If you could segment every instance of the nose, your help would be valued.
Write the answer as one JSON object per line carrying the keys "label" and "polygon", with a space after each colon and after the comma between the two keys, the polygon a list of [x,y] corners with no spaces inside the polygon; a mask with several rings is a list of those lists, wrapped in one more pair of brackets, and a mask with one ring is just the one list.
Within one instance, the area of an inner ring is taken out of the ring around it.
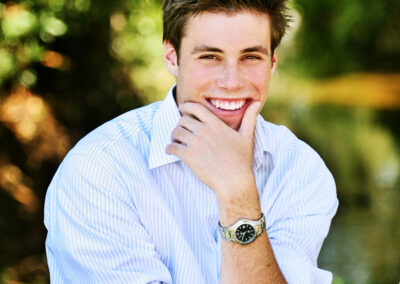
{"label": "nose", "polygon": [[243,77],[240,68],[239,64],[236,62],[227,62],[223,65],[223,69],[221,73],[221,77],[219,78],[217,83],[219,87],[224,89],[228,91],[235,91],[243,87],[244,83]]}

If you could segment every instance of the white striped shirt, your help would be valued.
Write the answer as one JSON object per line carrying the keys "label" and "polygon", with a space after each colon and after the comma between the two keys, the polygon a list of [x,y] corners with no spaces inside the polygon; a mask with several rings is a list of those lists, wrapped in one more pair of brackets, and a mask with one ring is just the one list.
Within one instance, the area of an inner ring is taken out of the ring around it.
{"label": "white striped shirt", "polygon": [[[165,100],[126,113],[104,124],[83,138],[68,154],[59,168],[48,189],[45,205],[45,224],[48,230],[46,249],[52,283],[220,283],[220,237],[218,231],[219,218],[217,201],[214,192],[199,181],[187,165],[177,157],[166,154],[165,149],[171,140],[171,134],[180,117],[171,89]],[[287,128],[264,121],[259,115],[256,124],[254,143],[254,172],[262,210],[266,218],[267,230],[276,259],[288,283],[331,283],[332,274],[317,267],[317,257],[338,205],[334,180],[319,155],[303,142],[296,138]]]}

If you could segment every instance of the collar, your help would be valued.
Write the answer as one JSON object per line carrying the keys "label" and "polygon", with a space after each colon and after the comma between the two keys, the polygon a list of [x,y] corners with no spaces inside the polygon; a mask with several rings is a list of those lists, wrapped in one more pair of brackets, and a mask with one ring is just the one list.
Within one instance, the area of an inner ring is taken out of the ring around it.
{"label": "collar", "polygon": [[[178,123],[181,116],[176,104],[174,97],[174,92],[176,85],[174,85],[169,91],[166,97],[158,110],[154,116],[151,137],[149,159],[149,168],[150,170],[161,166],[181,160],[180,158],[174,155],[168,155],[165,149],[171,142],[171,133]],[[253,165],[256,169],[265,163],[265,153],[268,152],[272,155],[274,151],[275,144],[268,126],[266,128],[265,122],[261,115],[258,115],[255,128],[254,139],[254,154]]]}
{"label": "collar", "polygon": [[177,125],[181,116],[177,107],[174,97],[174,90],[176,85],[174,85],[169,91],[166,97],[158,110],[154,115],[152,129],[150,146],[149,163],[149,169],[153,169],[160,166],[175,162],[180,160],[180,158],[174,155],[168,155],[166,152],[166,148],[171,142],[171,136],[172,132]]}
{"label": "collar", "polygon": [[268,129],[264,127],[264,122],[265,122],[261,115],[257,116],[256,124],[254,132],[254,147],[253,166],[256,170],[257,169],[264,163],[265,163],[265,153],[268,152],[272,154],[271,149],[271,141]]}

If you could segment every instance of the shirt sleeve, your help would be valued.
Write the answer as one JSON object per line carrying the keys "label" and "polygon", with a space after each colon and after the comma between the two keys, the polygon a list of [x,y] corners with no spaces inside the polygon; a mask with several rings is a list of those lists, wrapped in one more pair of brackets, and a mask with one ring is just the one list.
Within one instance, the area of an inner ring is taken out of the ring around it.
{"label": "shirt sleeve", "polygon": [[70,153],[61,165],[48,189],[45,204],[45,222],[48,232],[46,243],[46,250],[51,279],[51,283],[172,283],[171,276],[168,269],[160,259],[151,237],[141,223],[136,213],[136,209],[123,184],[114,173],[100,162],[84,155]]}
{"label": "shirt sleeve", "polygon": [[[320,157],[314,152],[308,152],[307,158],[299,161],[292,161],[293,167],[278,178],[279,182],[272,185],[278,193],[270,209],[272,213],[268,215],[274,220],[267,220],[267,231],[276,259],[285,278],[288,283],[332,283],[332,276],[330,272],[318,268],[317,259],[323,242],[328,233],[331,221],[336,212],[338,204],[334,179]],[[264,204],[271,202],[266,195],[261,199]]]}

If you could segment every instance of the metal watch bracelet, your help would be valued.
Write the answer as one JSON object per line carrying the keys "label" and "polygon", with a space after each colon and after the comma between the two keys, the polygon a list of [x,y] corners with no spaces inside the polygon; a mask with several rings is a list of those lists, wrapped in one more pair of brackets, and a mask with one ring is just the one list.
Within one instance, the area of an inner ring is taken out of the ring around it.
{"label": "metal watch bracelet", "polygon": [[264,230],[266,226],[265,221],[265,217],[263,213],[261,218],[257,220],[252,220],[244,218],[240,218],[232,225],[228,227],[222,227],[219,222],[219,230],[222,238],[228,241],[242,244],[244,245],[252,243]]}

